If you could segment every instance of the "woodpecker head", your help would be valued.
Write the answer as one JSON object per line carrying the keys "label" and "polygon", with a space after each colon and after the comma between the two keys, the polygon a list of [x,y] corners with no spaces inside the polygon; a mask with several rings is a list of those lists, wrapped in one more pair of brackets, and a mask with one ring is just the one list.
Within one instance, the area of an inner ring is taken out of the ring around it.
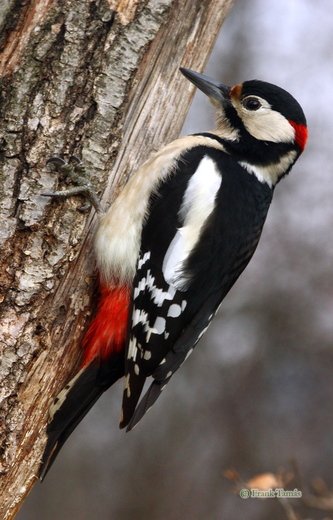
{"label": "woodpecker head", "polygon": [[283,89],[270,83],[257,80],[246,81],[233,87],[229,87],[201,74],[181,67],[182,74],[207,95],[217,110],[217,133],[224,141],[226,151],[232,155],[245,166],[264,169],[263,180],[274,186],[290,169],[304,149],[308,135],[306,121],[302,108],[293,96]]}

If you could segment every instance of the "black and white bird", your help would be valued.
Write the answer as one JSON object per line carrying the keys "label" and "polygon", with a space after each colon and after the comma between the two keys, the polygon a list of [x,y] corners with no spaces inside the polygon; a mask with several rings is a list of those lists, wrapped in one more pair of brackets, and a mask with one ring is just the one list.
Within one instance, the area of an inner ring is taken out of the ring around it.
{"label": "black and white bird", "polygon": [[[125,375],[121,427],[133,428],[153,404],[174,374],[192,351],[212,320],[222,301],[250,260],[257,246],[276,185],[290,170],[305,147],[307,136],[306,120],[300,105],[288,92],[274,85],[258,80],[248,81],[230,88],[201,74],[182,68],[183,75],[206,94],[216,107],[217,130],[182,137],[162,148],[134,174],[108,212],[102,216],[95,239],[96,262],[99,276],[100,296],[98,311],[85,337],[82,363],[79,371],[58,396],[51,408],[47,444],[43,459],[42,476],[46,473],[65,440],[103,392],[121,377]],[[151,386],[140,400],[146,378],[152,378]]]}

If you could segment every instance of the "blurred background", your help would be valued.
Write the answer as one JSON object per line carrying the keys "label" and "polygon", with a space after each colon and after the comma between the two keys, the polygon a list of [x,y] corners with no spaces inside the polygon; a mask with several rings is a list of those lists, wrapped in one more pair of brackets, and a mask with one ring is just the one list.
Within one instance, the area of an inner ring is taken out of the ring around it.
{"label": "blurred background", "polygon": [[[305,152],[289,176],[278,185],[259,247],[251,263],[224,302],[218,315],[191,357],[176,375],[158,402],[135,430],[127,435],[118,429],[122,384],[117,385],[104,395],[67,442],[43,485],[37,484],[18,515],[17,520],[225,520],[282,520],[288,517],[277,500],[241,499],[233,490],[234,484],[224,477],[226,469],[235,468],[244,481],[260,473],[291,469],[292,461],[296,461],[306,485],[319,476],[333,488],[333,290],[332,264],[333,254],[332,103],[333,12],[331,0],[236,0],[235,6],[225,23],[205,73],[229,85],[256,78],[275,83],[291,92],[303,106],[309,125],[309,142]],[[211,129],[214,125],[213,111],[203,94],[197,93],[183,130],[185,134]],[[301,518],[323,519],[329,517],[327,513],[296,506]]]}

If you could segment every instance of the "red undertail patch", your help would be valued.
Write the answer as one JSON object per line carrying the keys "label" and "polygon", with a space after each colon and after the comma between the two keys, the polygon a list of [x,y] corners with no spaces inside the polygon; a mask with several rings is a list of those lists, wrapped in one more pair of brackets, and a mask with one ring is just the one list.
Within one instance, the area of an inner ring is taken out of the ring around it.
{"label": "red undertail patch", "polygon": [[84,353],[81,368],[91,363],[91,361],[97,357],[104,360],[110,358],[112,354],[121,352],[126,341],[128,317],[130,301],[130,291],[128,287],[124,286],[109,288],[105,286],[100,286],[100,299],[97,313],[90,326],[84,338],[83,343]]}
{"label": "red undertail patch", "polygon": [[296,142],[300,147],[303,152],[304,149],[307,141],[308,135],[308,130],[306,126],[302,124],[298,124],[291,120],[289,120],[290,125],[295,129],[295,138]]}

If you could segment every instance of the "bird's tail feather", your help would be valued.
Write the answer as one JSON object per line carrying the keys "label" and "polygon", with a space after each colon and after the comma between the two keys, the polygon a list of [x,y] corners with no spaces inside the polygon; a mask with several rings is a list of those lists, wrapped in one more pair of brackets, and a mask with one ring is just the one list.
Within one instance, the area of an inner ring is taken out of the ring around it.
{"label": "bird's tail feather", "polygon": [[79,372],[66,386],[58,395],[50,409],[50,414],[51,420],[47,428],[48,439],[42,460],[39,477],[43,480],[63,445],[72,432],[103,393],[108,388],[124,375],[124,361],[122,353],[112,358],[112,367],[101,365],[96,361],[87,366],[83,367]]}
{"label": "bird's tail feather", "polygon": [[129,422],[126,430],[127,432],[133,429],[138,423],[149,409],[150,409],[161,394],[166,385],[172,377],[170,377],[162,381],[154,380],[151,384],[146,393],[141,400],[135,410]]}

